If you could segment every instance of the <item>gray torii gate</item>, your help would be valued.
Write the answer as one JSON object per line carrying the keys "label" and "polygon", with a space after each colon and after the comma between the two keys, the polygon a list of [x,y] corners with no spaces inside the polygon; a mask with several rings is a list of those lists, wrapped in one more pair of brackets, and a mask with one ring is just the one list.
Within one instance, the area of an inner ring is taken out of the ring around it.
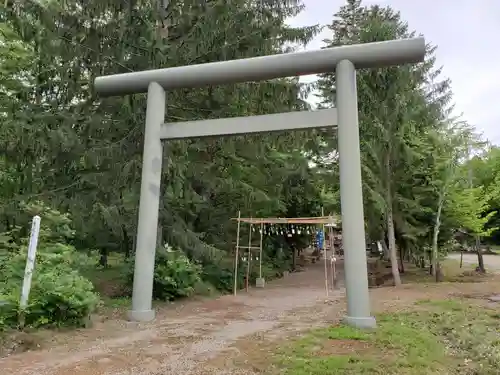
{"label": "gray torii gate", "polygon": [[[220,136],[338,126],[338,144],[340,171],[342,233],[345,261],[345,281],[347,300],[347,315],[344,320],[350,325],[367,328],[376,326],[375,318],[371,315],[369,298],[362,190],[356,79],[356,68],[374,68],[422,62],[425,56],[425,38],[405,39],[329,48],[320,50],[300,52],[137,72],[98,77],[95,81],[95,91],[103,96],[111,96],[141,93],[147,93],[147,103],[144,146],[132,304],[129,318],[138,321],[154,320],[155,315],[152,305],[152,296],[162,164],[162,140]],[[336,71],[336,107],[331,109],[211,120],[165,123],[166,90],[265,80],[281,77],[326,73]]]}

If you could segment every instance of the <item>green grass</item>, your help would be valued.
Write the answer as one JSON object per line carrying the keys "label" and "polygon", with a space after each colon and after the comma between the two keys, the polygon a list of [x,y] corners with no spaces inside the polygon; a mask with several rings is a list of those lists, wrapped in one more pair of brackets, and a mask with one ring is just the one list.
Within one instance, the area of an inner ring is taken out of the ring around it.
{"label": "green grass", "polygon": [[494,253],[500,255],[500,246],[496,245],[492,245],[494,246],[491,246],[490,250]]}
{"label": "green grass", "polygon": [[101,297],[105,302],[110,299],[120,299],[129,293],[126,287],[125,278],[127,271],[127,267],[123,254],[111,253],[108,256],[108,267],[104,268],[97,266],[98,256],[94,254],[93,262],[81,266],[79,270],[82,275],[90,280]]}
{"label": "green grass", "polygon": [[476,305],[458,299],[445,301],[419,301],[411,311],[394,314],[378,315],[378,327],[374,330],[360,330],[342,325],[315,330],[295,341],[276,355],[276,364],[282,374],[293,375],[356,375],[361,374],[406,375],[459,374],[498,375],[500,370],[500,314],[495,310]]}
{"label": "green grass", "polygon": [[[460,261],[453,259],[446,259],[441,262],[442,279],[441,277],[441,282],[458,283],[472,283],[485,281],[485,275],[482,275],[475,272],[476,265],[465,263],[460,269]],[[412,284],[435,284],[435,278],[429,274],[429,268],[422,269],[408,263],[405,267],[405,273],[401,275],[405,284],[411,283]]]}
{"label": "green grass", "polygon": [[[115,315],[116,310],[125,310],[129,308],[131,304],[131,299],[127,296],[131,295],[130,287],[127,287],[125,277],[128,270],[123,254],[111,253],[108,256],[108,266],[104,268],[96,266],[98,257],[95,257],[95,262],[84,266],[80,270],[81,274],[90,280],[101,297],[103,303],[99,312],[107,316],[110,312]],[[216,297],[220,294],[213,285],[207,282],[201,281],[194,286],[194,295],[200,297]],[[155,305],[164,305],[164,302],[154,301]]]}

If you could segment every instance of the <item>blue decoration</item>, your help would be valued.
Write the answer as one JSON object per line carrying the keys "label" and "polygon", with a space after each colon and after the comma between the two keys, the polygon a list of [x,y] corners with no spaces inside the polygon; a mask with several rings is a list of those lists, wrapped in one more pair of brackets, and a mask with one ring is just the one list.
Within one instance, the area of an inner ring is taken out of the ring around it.
{"label": "blue decoration", "polygon": [[324,232],[322,231],[317,231],[316,236],[316,241],[318,248],[322,249],[323,248],[324,238]]}

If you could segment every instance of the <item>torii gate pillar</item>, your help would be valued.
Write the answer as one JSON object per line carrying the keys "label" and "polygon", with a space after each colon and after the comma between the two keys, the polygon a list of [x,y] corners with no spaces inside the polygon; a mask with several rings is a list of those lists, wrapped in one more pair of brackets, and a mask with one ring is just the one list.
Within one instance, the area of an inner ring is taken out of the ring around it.
{"label": "torii gate pillar", "polygon": [[[369,298],[362,190],[356,81],[355,69],[382,67],[422,62],[425,56],[425,41],[422,37],[381,42],[344,46],[319,50],[251,58],[98,77],[95,81],[95,90],[103,96],[123,95],[148,92],[141,188],[132,305],[132,309],[129,315],[132,320],[144,321],[153,320],[155,315],[152,306],[152,296],[162,160],[162,140],[243,134],[334,126],[338,124],[342,223],[342,233],[345,261],[345,282],[347,298],[347,323],[360,328],[372,328],[376,326],[375,318],[371,315]],[[165,90],[252,81],[259,81],[282,77],[327,73],[336,70],[337,99],[336,108],[310,112],[294,112],[282,114],[163,124],[165,113]]]}

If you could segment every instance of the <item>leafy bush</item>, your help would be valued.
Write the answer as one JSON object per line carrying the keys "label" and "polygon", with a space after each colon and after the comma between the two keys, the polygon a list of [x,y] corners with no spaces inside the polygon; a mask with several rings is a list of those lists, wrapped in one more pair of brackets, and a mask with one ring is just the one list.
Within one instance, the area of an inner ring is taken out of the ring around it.
{"label": "leafy bush", "polygon": [[200,296],[215,296],[219,295],[218,291],[214,286],[207,282],[202,280],[200,280],[194,287],[194,294]]}
{"label": "leafy bush", "polygon": [[87,322],[89,316],[97,306],[99,298],[93,291],[93,286],[90,281],[79,275],[77,271],[60,267],[50,269],[38,270],[34,276],[27,307],[21,312],[19,308],[19,297],[21,293],[21,279],[17,284],[11,283],[7,294],[0,295],[0,299],[4,301],[4,305],[0,309],[0,327],[13,327],[17,326],[20,314],[22,313],[25,325],[30,327],[53,326],[84,326]]}
{"label": "leafy bush", "polygon": [[[153,298],[158,300],[169,301],[176,299],[193,295],[197,284],[201,280],[200,275],[201,270],[199,266],[188,259],[184,253],[178,250],[173,250],[170,246],[166,245],[164,247],[157,249],[156,253],[154,277],[153,292]],[[128,282],[130,286],[133,282],[134,265],[131,261],[128,270]]]}
{"label": "leafy bush", "polygon": [[94,292],[92,283],[87,279],[81,276],[76,269],[84,260],[85,255],[77,252],[74,247],[63,242],[68,241],[72,234],[69,216],[40,205],[35,206],[26,206],[27,210],[36,210],[35,214],[40,215],[42,219],[35,267],[33,272],[31,289],[27,307],[20,312],[19,302],[26,263],[28,238],[20,236],[23,233],[28,234],[25,228],[17,227],[8,232],[0,234],[0,255],[2,262],[0,269],[0,283],[3,287],[0,293],[0,329],[17,326],[21,313],[26,325],[34,327],[47,326],[83,326],[88,320],[88,316],[94,311],[99,301],[98,295]]}
{"label": "leafy bush", "polygon": [[[269,281],[283,276],[283,271],[278,269],[274,268],[272,264],[263,264],[262,267],[262,277],[267,281]],[[258,277],[258,276],[259,275],[255,276]]]}
{"label": "leafy bush", "polygon": [[[211,262],[207,262],[203,267],[202,272],[202,279],[212,285],[218,290],[222,292],[228,292],[233,290],[234,283],[234,279],[233,275],[234,271],[234,266],[233,262],[229,259],[219,259]],[[242,269],[240,267],[238,274],[238,283],[239,287],[242,287],[244,282],[244,274]]]}
{"label": "leafy bush", "polygon": [[[234,257],[224,257],[206,260],[203,264],[202,273],[202,279],[212,285],[218,290],[222,292],[229,292],[233,290],[234,284]],[[287,257],[285,252],[280,248],[281,244],[270,243],[266,243],[266,249],[270,254],[263,253],[262,273],[262,277],[269,281],[283,276],[283,271],[290,270],[290,261]],[[240,261],[238,269],[237,282],[238,289],[245,287],[246,266],[245,262]],[[254,286],[256,279],[259,275],[259,267],[258,262],[254,260],[251,267],[249,283]]]}

